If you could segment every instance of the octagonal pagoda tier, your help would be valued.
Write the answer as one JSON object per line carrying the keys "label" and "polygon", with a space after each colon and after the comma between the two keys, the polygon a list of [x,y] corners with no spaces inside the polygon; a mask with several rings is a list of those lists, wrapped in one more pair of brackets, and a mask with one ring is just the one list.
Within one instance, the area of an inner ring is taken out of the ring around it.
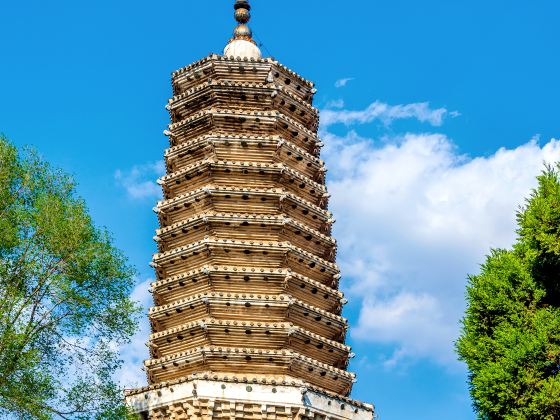
{"label": "octagonal pagoda tier", "polygon": [[218,239],[232,239],[240,241],[265,241],[288,242],[306,251],[314,254],[330,262],[334,261],[336,253],[336,241],[331,237],[298,221],[289,218],[283,215],[262,215],[234,213],[202,213],[195,216],[159,230],[155,239],[158,243],[159,250],[164,253],[201,240],[207,237]]}
{"label": "octagonal pagoda tier", "polygon": [[256,215],[279,215],[283,214],[290,218],[306,225],[323,233],[330,233],[334,220],[331,213],[324,209],[327,203],[328,195],[323,196],[318,206],[282,188],[272,189],[237,187],[229,187],[209,185],[185,194],[180,194],[172,198],[160,202],[153,210],[158,214],[160,225],[164,228],[206,212],[227,213],[238,212],[241,206],[243,210]]}
{"label": "octagonal pagoda tier", "polygon": [[[320,335],[312,333],[292,323],[264,323],[252,321],[222,321],[211,318],[207,318],[186,324],[157,333],[151,334],[151,349],[153,357],[158,358],[170,356],[179,351],[186,351],[194,347],[214,346],[223,347],[243,347],[246,343],[248,337],[262,349],[271,350],[289,349],[311,358],[338,368],[346,368],[348,357],[350,353],[349,347],[336,341],[327,339]],[[326,348],[326,352],[316,351]]]}
{"label": "octagonal pagoda tier", "polygon": [[355,376],[351,373],[314,360],[291,350],[266,350],[243,347],[239,348],[229,346],[227,347],[199,347],[162,358],[149,360],[146,364],[149,378],[153,381],[162,382],[172,380],[178,377],[184,377],[194,373],[208,370],[218,372],[233,374],[252,374],[265,371],[272,375],[292,375],[342,395],[347,394],[351,389]]}
{"label": "octagonal pagoda tier", "polygon": [[245,267],[205,266],[204,267],[152,283],[152,291],[154,295],[156,306],[162,306],[192,296],[193,294],[228,293],[240,294],[245,293],[249,290],[253,293],[258,294],[289,295],[301,301],[305,300],[309,304],[320,309],[339,315],[345,301],[343,295],[336,287],[336,282],[328,286],[287,269],[275,269],[259,267]]}
{"label": "octagonal pagoda tier", "polygon": [[177,146],[205,135],[228,136],[262,137],[275,135],[303,149],[314,156],[318,155],[322,144],[316,133],[299,123],[288,115],[279,111],[251,110],[240,108],[229,109],[225,108],[209,108],[203,109],[180,121],[169,125],[169,129],[163,132],[169,137],[171,146]]}
{"label": "octagonal pagoda tier", "polygon": [[325,186],[321,183],[314,181],[300,172],[292,169],[288,166],[281,163],[270,164],[266,163],[242,161],[216,161],[212,159],[207,159],[184,167],[161,178],[159,182],[163,187],[164,196],[166,199],[187,193],[207,185],[217,185],[235,187],[261,188],[266,189],[282,188],[286,191],[297,195],[301,198],[315,205],[321,205],[328,196]]}
{"label": "octagonal pagoda tier", "polygon": [[348,395],[355,377],[346,371],[351,352],[344,342],[348,322],[340,315],[345,301],[338,289],[340,274],[336,263],[336,242],[331,236],[332,216],[327,209],[329,195],[325,186],[326,167],[319,157],[322,144],[317,135],[318,111],[311,105],[315,90],[312,84],[271,59],[235,59],[213,55],[173,74],[173,97],[167,105],[172,121],[165,133],[170,139],[170,147],[165,153],[167,174],[158,181],[165,197],[155,208],[160,224],[155,237],[159,250],[152,262],[157,278],[152,287],[155,305],[148,313],[153,333],[150,338],[151,360],[145,362],[149,381],[154,384],[175,380],[206,370],[230,375],[241,374],[286,375],[339,395]]}
{"label": "octagonal pagoda tier", "polygon": [[[208,316],[221,320],[228,320],[269,322],[292,322],[300,327],[334,341],[343,341],[348,323],[346,319],[333,313],[318,308],[286,295],[235,294],[229,293],[209,293],[191,296],[166,305],[151,307],[149,317],[154,332],[159,332]],[[182,316],[174,316],[178,314]]]}
{"label": "octagonal pagoda tier", "polygon": [[313,131],[318,127],[318,111],[308,103],[280,86],[266,81],[261,83],[224,81],[208,79],[207,81],[169,100],[167,107],[171,115],[172,121],[179,122],[195,114],[201,109],[220,108],[246,110],[251,111],[257,109],[264,111],[275,110],[280,111],[307,129]]}
{"label": "octagonal pagoda tier", "polygon": [[161,279],[178,275],[190,269],[200,268],[205,265],[219,265],[252,266],[270,268],[286,268],[326,285],[333,285],[340,274],[338,266],[298,247],[288,242],[241,241],[209,238],[203,240],[155,255],[152,264],[156,271],[157,278]]}
{"label": "octagonal pagoda tier", "polygon": [[324,163],[313,154],[289,140],[284,139],[278,135],[273,136],[221,135],[211,135],[207,134],[169,149],[165,153],[168,173],[173,173],[179,168],[188,167],[198,162],[206,160],[223,161],[230,161],[249,160],[254,163],[266,163],[271,164],[282,163],[291,169],[297,171],[311,179],[318,182],[324,181],[326,170]]}
{"label": "octagonal pagoda tier", "polygon": [[311,105],[316,90],[313,84],[273,59],[253,60],[243,60],[221,55],[213,54],[176,71],[172,75],[173,96],[180,95],[193,88],[199,86],[201,82],[209,79],[214,80],[224,80],[233,82],[272,83],[282,88]]}

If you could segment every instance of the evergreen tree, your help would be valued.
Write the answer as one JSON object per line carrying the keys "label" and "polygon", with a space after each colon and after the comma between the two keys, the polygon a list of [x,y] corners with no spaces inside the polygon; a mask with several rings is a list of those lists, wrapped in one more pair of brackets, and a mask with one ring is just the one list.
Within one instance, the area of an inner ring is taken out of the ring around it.
{"label": "evergreen tree", "polygon": [[468,305],[463,323],[463,332],[457,343],[457,348],[460,359],[466,362],[470,372],[470,389],[476,411],[481,419],[526,419],[545,420],[560,419],[560,167],[548,166],[538,178],[538,186],[532,193],[518,213],[518,239],[511,250],[493,250],[482,267],[480,274],[470,277],[467,292]]}
{"label": "evergreen tree", "polygon": [[122,254],[113,247],[109,233],[94,226],[82,199],[76,196],[75,185],[71,177],[51,167],[31,150],[20,154],[5,138],[0,137],[0,417],[32,419],[70,418],[75,419],[122,418],[126,416],[122,392],[111,378],[120,363],[116,349],[130,338],[136,328],[138,308],[129,298],[133,285],[133,271]]}

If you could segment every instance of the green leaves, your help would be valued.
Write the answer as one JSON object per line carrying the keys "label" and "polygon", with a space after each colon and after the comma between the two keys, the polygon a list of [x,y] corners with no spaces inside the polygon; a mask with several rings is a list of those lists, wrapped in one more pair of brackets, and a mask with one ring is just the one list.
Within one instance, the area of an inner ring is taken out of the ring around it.
{"label": "green leaves", "polygon": [[512,250],[493,250],[482,267],[479,275],[470,278],[467,294],[468,307],[463,322],[463,332],[456,345],[460,359],[466,362],[470,371],[471,395],[480,419],[560,419],[560,187],[559,170],[548,166],[538,179],[539,184],[518,214],[519,238]]}
{"label": "green leaves", "polygon": [[109,233],[94,226],[82,199],[76,196],[74,182],[69,176],[51,167],[31,150],[21,155],[4,138],[0,138],[0,415],[4,412],[24,418],[48,419],[53,418],[118,418],[124,411],[121,392],[110,377],[120,363],[115,349],[130,338],[136,327],[139,309],[129,298],[134,282],[134,272],[121,252],[114,247]]}
{"label": "green leaves", "polygon": [[17,229],[14,225],[15,219],[15,215],[12,208],[17,192],[15,181],[20,170],[17,160],[17,151],[13,146],[6,142],[4,138],[0,135],[0,256],[6,247],[10,248],[17,243]]}

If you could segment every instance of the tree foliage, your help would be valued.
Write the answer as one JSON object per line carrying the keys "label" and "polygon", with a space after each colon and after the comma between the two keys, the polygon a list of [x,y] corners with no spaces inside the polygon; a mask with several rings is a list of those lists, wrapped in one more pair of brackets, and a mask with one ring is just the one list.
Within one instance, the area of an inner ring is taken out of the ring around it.
{"label": "tree foliage", "polygon": [[129,340],[136,328],[138,308],[129,298],[133,285],[134,272],[123,255],[113,246],[109,233],[94,226],[83,201],[76,194],[74,182],[70,176],[51,167],[32,151],[21,153],[4,138],[0,137],[0,415],[28,419],[70,418],[74,419],[121,418],[125,416],[121,392],[111,377],[119,366],[118,347]]}
{"label": "tree foliage", "polygon": [[532,193],[518,213],[518,239],[511,250],[493,250],[482,267],[479,275],[470,277],[467,293],[468,308],[463,323],[463,332],[457,343],[459,357],[467,363],[470,373],[470,387],[475,409],[481,419],[521,419],[550,420],[560,418],[560,167],[548,166],[538,179],[538,186]]}

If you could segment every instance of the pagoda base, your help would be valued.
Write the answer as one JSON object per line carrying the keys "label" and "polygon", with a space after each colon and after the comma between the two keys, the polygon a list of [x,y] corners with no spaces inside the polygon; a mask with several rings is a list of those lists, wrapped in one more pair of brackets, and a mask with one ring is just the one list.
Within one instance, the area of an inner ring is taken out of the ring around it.
{"label": "pagoda base", "polygon": [[370,420],[374,418],[374,410],[373,406],[334,395],[293,381],[289,382],[284,378],[278,381],[274,380],[239,380],[226,377],[210,379],[206,374],[204,379],[192,378],[185,380],[128,391],[126,395],[126,403],[141,419],[158,420],[168,419],[177,420],[197,419],[206,420],[225,419],[229,420],[244,419],[288,420]]}

